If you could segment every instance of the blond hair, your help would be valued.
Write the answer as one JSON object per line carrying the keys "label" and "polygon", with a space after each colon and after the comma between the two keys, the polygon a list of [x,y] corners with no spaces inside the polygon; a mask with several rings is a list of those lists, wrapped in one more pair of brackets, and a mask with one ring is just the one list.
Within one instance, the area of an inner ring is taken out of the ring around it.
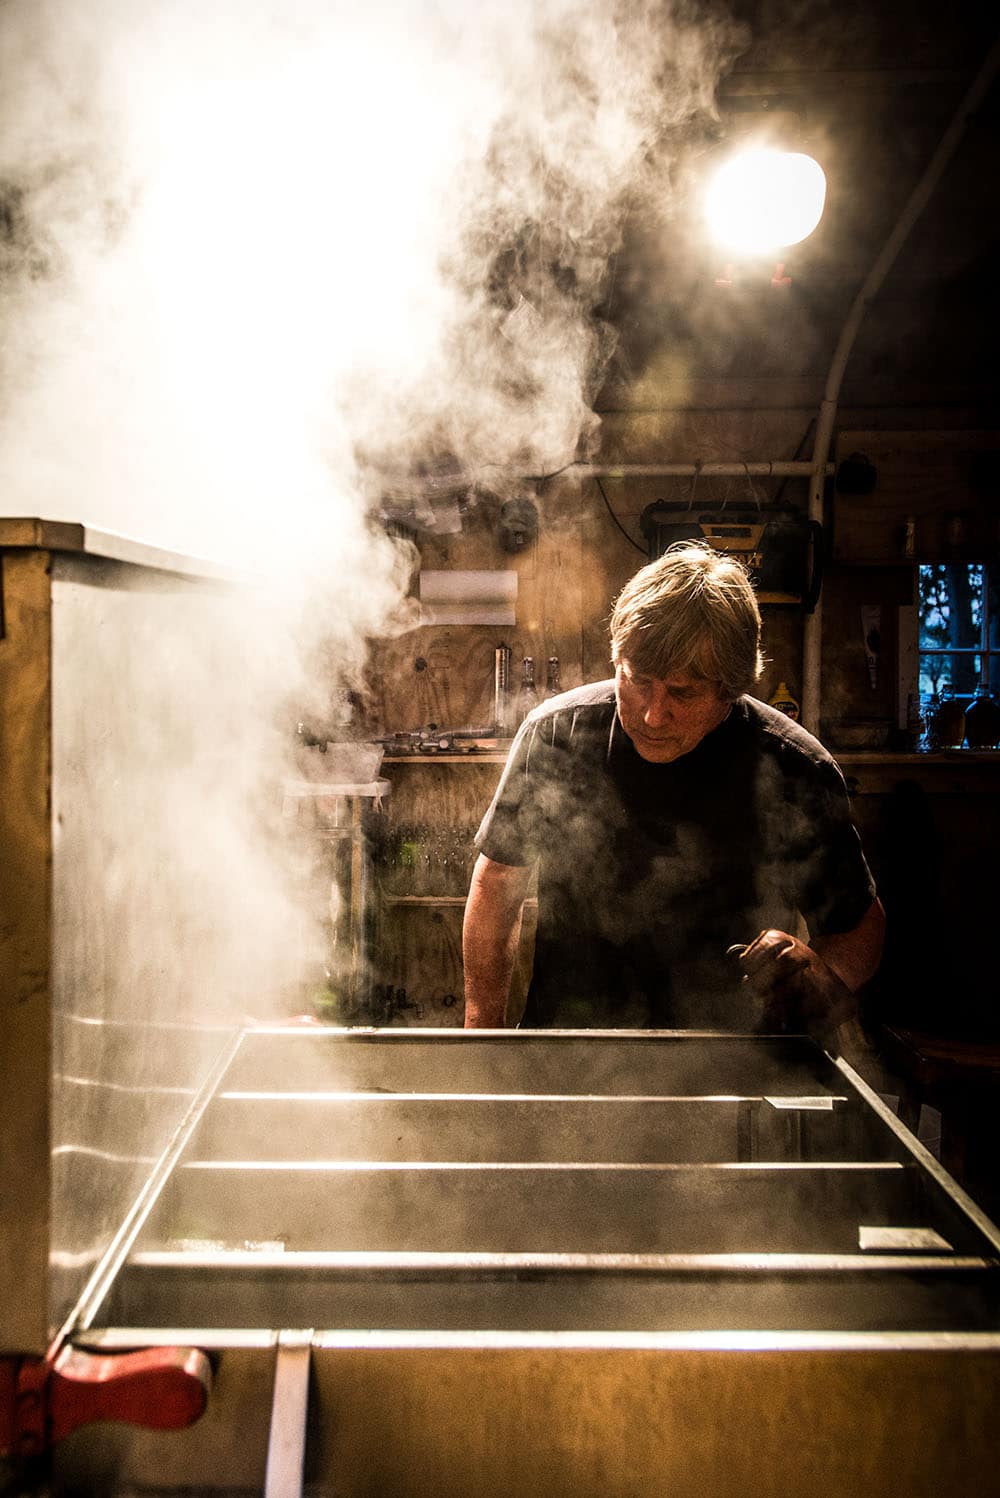
{"label": "blond hair", "polygon": [[632,577],[616,599],[610,622],[612,661],[617,666],[624,657],[636,671],[663,679],[678,672],[718,684],[723,697],[732,700],[752,689],[762,674],[761,615],[748,573],[740,562],[699,542],[678,542]]}

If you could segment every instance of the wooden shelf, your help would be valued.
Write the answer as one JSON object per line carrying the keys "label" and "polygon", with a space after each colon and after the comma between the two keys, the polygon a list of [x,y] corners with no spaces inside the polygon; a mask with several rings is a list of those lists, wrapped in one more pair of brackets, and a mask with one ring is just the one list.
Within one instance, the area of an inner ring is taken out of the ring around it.
{"label": "wooden shelf", "polygon": [[[913,751],[859,750],[853,749],[838,750],[825,745],[838,763],[854,763],[908,765],[923,765],[946,764],[953,767],[957,764],[981,764],[1000,763],[1000,750],[980,750],[958,749],[928,753]],[[508,756],[504,753],[479,753],[459,754],[442,753],[429,755],[408,755],[383,759],[384,765],[426,764],[430,763],[455,764],[505,764]]]}
{"label": "wooden shelf", "polygon": [[448,906],[465,905],[468,896],[462,895],[439,895],[395,894],[383,893],[382,898],[387,906]]}
{"label": "wooden shelf", "polygon": [[505,764],[508,756],[506,751],[477,751],[459,752],[443,751],[429,754],[410,754],[387,756],[382,761],[383,765],[400,765],[438,763],[453,764]]}
{"label": "wooden shelf", "polygon": [[895,765],[916,767],[945,765],[951,768],[964,765],[1000,764],[1000,750],[978,750],[956,749],[924,753],[916,751],[854,750],[839,751],[831,748],[827,751],[841,764]]}

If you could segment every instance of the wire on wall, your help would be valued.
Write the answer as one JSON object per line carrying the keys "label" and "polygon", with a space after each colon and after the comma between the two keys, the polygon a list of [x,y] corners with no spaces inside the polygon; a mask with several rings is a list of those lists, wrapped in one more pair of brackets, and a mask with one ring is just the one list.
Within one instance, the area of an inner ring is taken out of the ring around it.
{"label": "wire on wall", "polygon": [[599,475],[593,474],[594,480],[610,516],[616,527],[631,545],[648,557],[648,552],[646,548],[635,541],[624,528],[614,513]]}

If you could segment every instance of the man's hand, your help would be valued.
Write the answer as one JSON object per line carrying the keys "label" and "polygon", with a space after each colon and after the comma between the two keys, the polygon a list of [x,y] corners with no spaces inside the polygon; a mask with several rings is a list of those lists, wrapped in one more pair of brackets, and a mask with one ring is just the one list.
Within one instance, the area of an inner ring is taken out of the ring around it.
{"label": "man's hand", "polygon": [[786,1032],[803,1031],[816,1035],[825,1035],[857,1014],[856,998],[850,988],[816,950],[784,931],[769,928],[761,932],[740,954],[738,959],[746,982],[764,1005],[760,1029]]}

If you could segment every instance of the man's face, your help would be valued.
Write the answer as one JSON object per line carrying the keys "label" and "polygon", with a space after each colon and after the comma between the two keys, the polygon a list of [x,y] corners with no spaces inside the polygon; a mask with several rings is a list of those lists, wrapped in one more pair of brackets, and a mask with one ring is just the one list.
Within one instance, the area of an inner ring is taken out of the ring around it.
{"label": "man's face", "polygon": [[615,686],[618,715],[623,728],[641,757],[651,763],[668,763],[691,751],[727,717],[731,702],[722,697],[717,683],[698,680],[681,671],[662,679],[634,671],[627,658],[622,658],[616,666]]}

